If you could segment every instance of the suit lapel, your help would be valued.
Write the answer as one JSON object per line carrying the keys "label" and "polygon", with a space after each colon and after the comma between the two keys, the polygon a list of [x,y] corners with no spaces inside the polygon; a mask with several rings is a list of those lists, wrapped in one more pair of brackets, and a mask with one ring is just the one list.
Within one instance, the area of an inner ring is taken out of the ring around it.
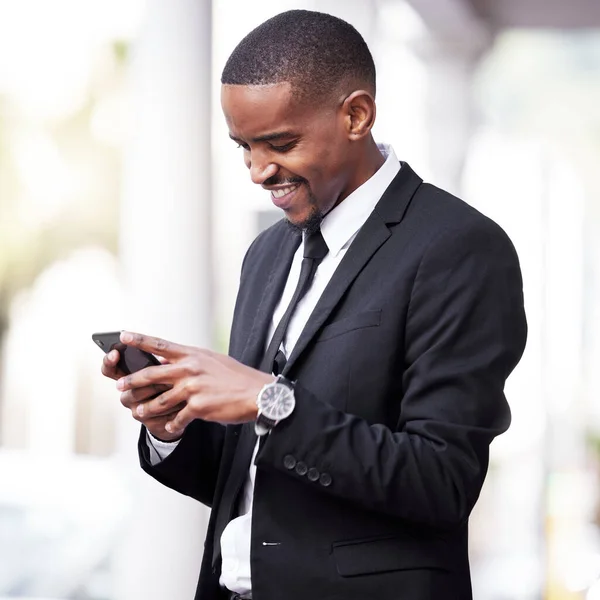
{"label": "suit lapel", "polygon": [[401,169],[384,194],[374,210],[357,235],[324,291],[300,336],[285,366],[283,374],[287,374],[312,339],[324,324],[346,291],[377,250],[391,236],[391,229],[386,225],[401,222],[411,200],[422,181],[406,163],[401,163]]}
{"label": "suit lapel", "polygon": [[257,290],[252,292],[261,297],[250,334],[243,352],[240,362],[253,367],[258,368],[262,360],[266,345],[266,339],[274,310],[283,292],[294,255],[301,242],[301,235],[291,230],[286,231],[277,250],[277,255],[272,264],[273,264],[269,278],[263,290]]}
{"label": "suit lapel", "polygon": [[323,325],[348,288],[375,252],[391,235],[389,229],[378,219],[369,219],[365,224],[348,250],[324,291],[301,334],[286,364],[283,374],[287,374],[310,341]]}

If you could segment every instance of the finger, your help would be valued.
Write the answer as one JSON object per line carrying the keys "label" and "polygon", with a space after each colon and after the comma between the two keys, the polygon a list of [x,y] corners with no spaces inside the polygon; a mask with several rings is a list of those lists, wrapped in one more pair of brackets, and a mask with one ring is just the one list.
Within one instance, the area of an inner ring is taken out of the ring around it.
{"label": "finger", "polygon": [[169,390],[173,387],[171,385],[159,384],[153,384],[153,385],[141,388],[133,389],[129,391],[132,394],[134,402],[143,402],[157,397],[168,390]]}
{"label": "finger", "polygon": [[136,388],[140,388],[155,384],[173,384],[183,373],[183,367],[176,363],[174,364],[171,363],[163,365],[147,367],[134,373],[121,377],[117,383],[117,390],[124,391]]}
{"label": "finger", "polygon": [[119,358],[119,353],[117,350],[113,350],[108,353],[104,355],[102,363],[104,368],[105,366],[107,370],[111,369],[115,370],[114,369],[118,362]]}
{"label": "finger", "polygon": [[127,390],[121,394],[121,402],[125,407],[130,408],[142,402],[144,402],[158,396],[172,387],[171,386],[154,384],[149,386]]}
{"label": "finger", "polygon": [[186,402],[189,394],[184,386],[177,386],[165,391],[152,400],[137,405],[136,412],[139,417],[150,417],[168,414],[177,406]]}
{"label": "finger", "polygon": [[116,370],[114,367],[107,365],[103,362],[101,368],[102,375],[114,379],[118,379],[117,375]]}
{"label": "finger", "polygon": [[176,414],[174,418],[165,424],[165,430],[171,434],[181,435],[185,429],[195,418],[192,413],[192,408],[186,404],[186,406]]}
{"label": "finger", "polygon": [[125,331],[122,331],[120,337],[121,342],[129,346],[133,346],[145,351],[161,356],[169,360],[180,358],[188,352],[188,347],[159,338],[148,336],[142,334]]}
{"label": "finger", "polygon": [[113,350],[103,357],[101,370],[103,375],[110,378],[115,379],[122,377],[124,374],[117,368],[117,364],[119,360],[119,353],[117,350]]}
{"label": "finger", "polygon": [[164,414],[151,417],[141,417],[136,413],[135,407],[131,408],[131,412],[132,416],[135,420],[140,422],[146,425],[150,425],[158,423],[163,424],[163,425],[178,413],[181,409],[185,407],[185,402],[175,406],[168,412]]}

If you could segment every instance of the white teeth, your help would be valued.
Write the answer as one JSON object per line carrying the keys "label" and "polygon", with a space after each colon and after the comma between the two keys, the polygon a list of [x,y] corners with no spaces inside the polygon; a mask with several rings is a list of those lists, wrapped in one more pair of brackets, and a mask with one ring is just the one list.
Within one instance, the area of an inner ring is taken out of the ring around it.
{"label": "white teeth", "polygon": [[289,187],[288,187],[281,189],[272,190],[272,195],[276,198],[280,198],[287,194],[291,192],[299,186],[297,185]]}

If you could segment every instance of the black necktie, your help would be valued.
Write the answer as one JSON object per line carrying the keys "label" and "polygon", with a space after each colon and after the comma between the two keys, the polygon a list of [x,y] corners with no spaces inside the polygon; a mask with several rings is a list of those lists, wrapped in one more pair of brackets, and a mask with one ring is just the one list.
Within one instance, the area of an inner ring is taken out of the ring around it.
{"label": "black necktie", "polygon": [[[310,287],[318,265],[329,251],[320,230],[312,234],[305,234],[303,258],[299,280],[293,296],[287,309],[280,321],[273,335],[260,366],[261,371],[269,373],[280,374],[287,360],[284,354],[279,349],[296,306]],[[225,528],[234,515],[238,497],[248,472],[249,462],[244,462],[244,459],[250,460],[253,448],[256,442],[253,423],[246,423],[241,430],[235,457],[222,497],[215,522],[215,544],[213,554],[213,565],[220,555],[220,538]]]}
{"label": "black necktie", "polygon": [[292,316],[298,304],[310,287],[319,264],[328,253],[328,248],[319,229],[315,233],[305,234],[303,258],[299,280],[292,298],[272,337],[271,341],[265,353],[260,369],[266,372],[271,371],[276,375],[280,374],[287,360],[280,348],[284,338]]}

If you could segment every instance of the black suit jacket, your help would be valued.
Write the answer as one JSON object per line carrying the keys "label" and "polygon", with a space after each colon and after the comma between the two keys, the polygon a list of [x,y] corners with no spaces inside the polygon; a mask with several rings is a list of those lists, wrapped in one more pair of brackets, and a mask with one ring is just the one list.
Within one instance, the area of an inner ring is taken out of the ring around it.
{"label": "black suit jacket", "polygon": [[[513,245],[498,225],[452,195],[423,182],[405,162],[355,239],[319,301],[287,363],[284,374],[296,382],[296,410],[262,442],[258,455],[252,526],[251,562],[254,600],[304,600],[308,598],[339,600],[466,600],[472,597],[468,563],[467,520],[486,476],[490,441],[509,427],[510,413],[503,392],[505,381],[523,353],[526,335],[520,268]],[[232,502],[243,485],[253,448],[252,425],[226,427],[197,420],[190,425],[175,452],[156,467],[151,467],[144,435],[139,444],[142,468],[161,482],[212,507],[196,599],[209,600],[221,598],[219,535],[235,510]],[[298,238],[283,221],[260,234],[245,256],[231,334],[230,355],[246,364],[259,367],[272,314],[284,286]]]}

